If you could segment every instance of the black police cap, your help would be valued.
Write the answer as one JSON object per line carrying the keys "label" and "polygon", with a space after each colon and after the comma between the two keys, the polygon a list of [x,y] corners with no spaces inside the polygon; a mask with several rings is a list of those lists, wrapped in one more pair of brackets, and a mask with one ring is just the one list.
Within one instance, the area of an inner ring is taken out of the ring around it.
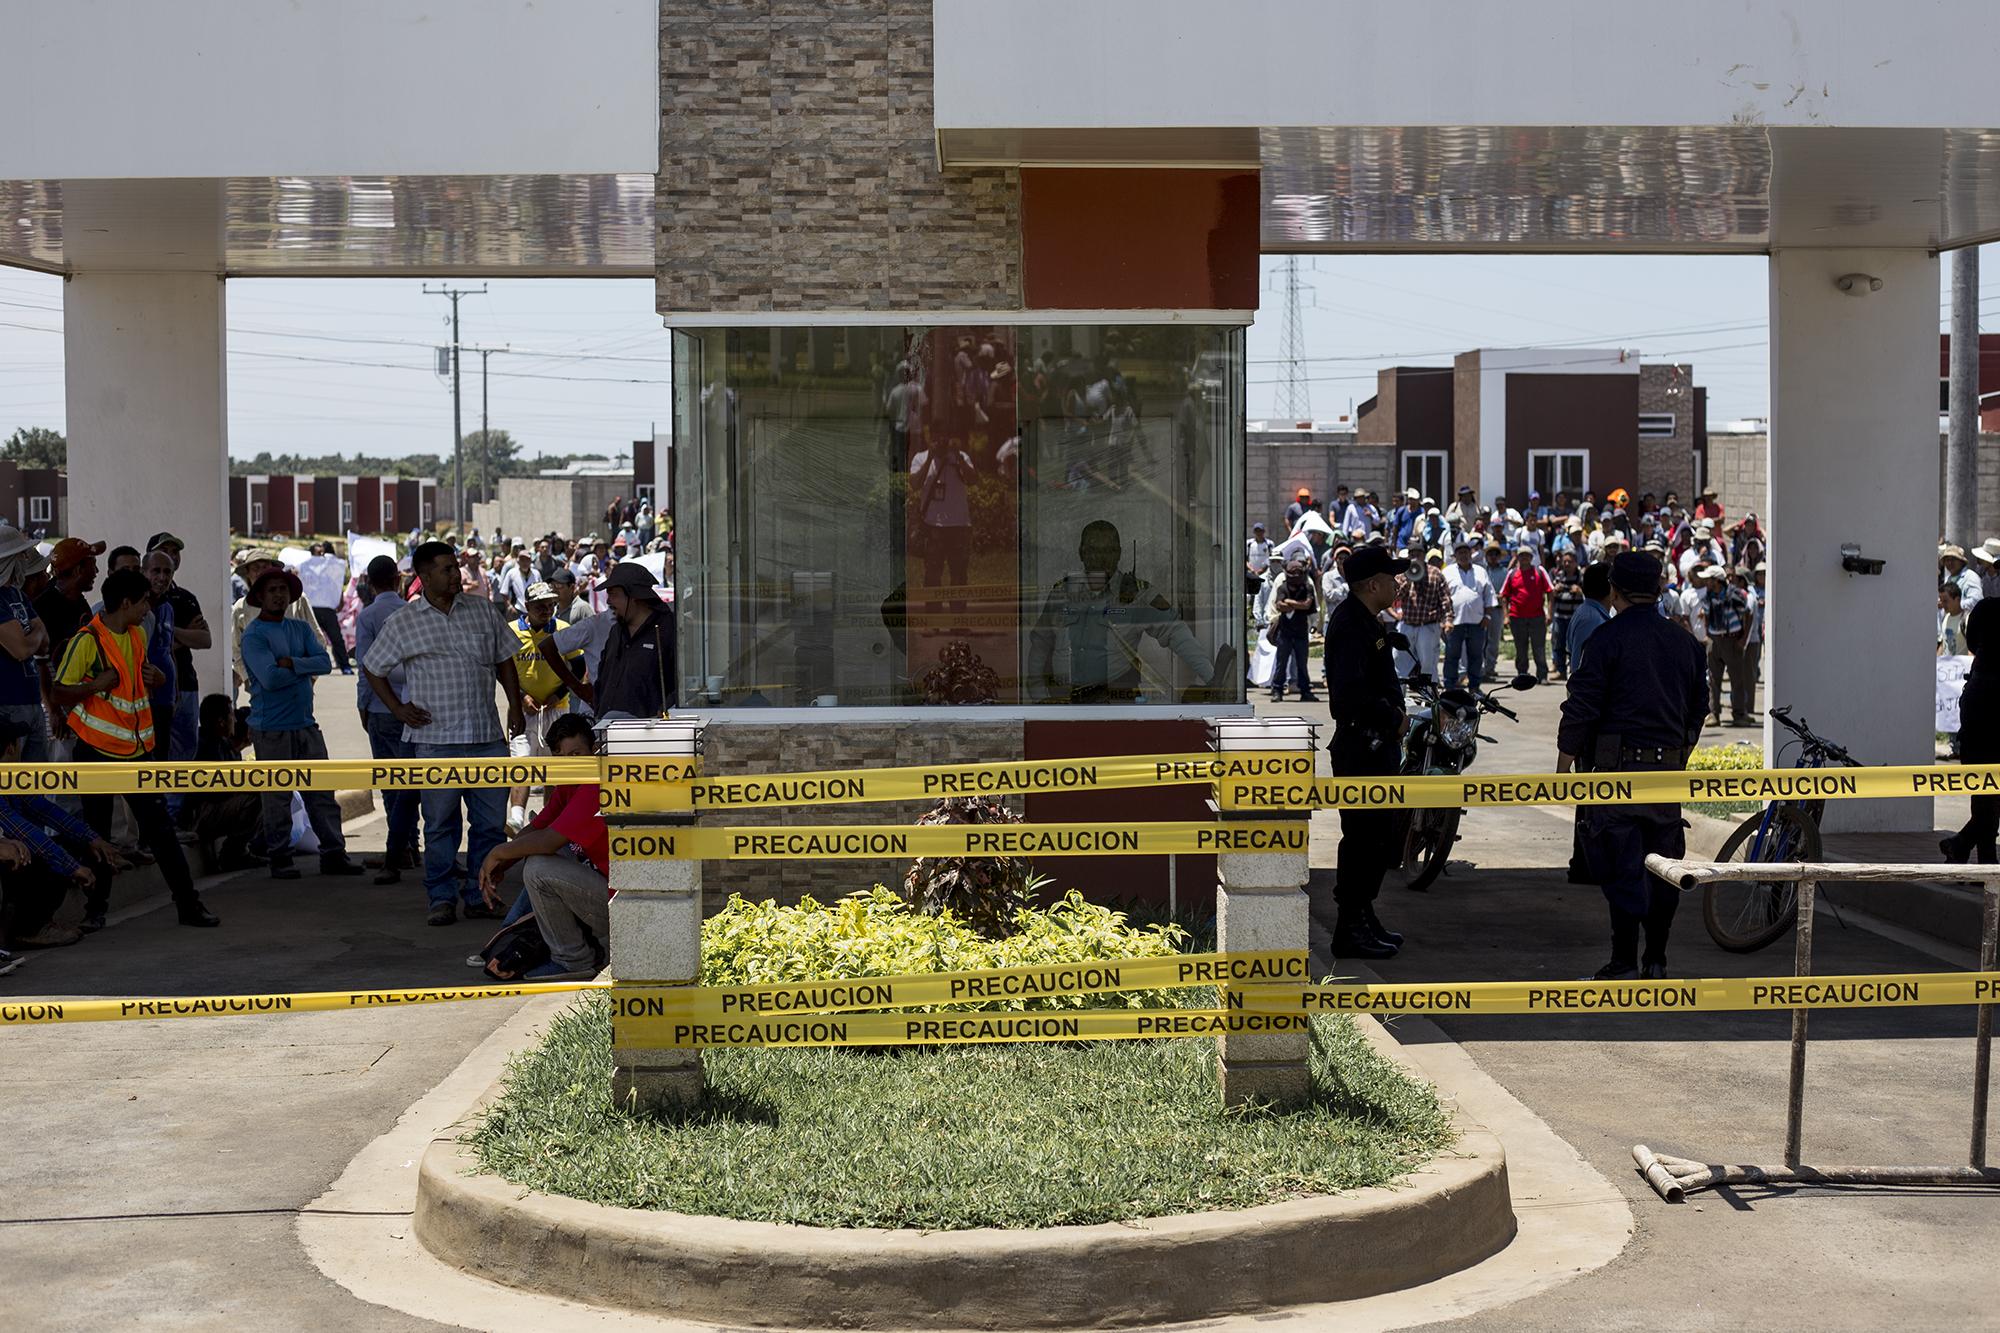
{"label": "black police cap", "polygon": [[1344,567],[1344,575],[1349,584],[1354,584],[1383,573],[1402,574],[1410,568],[1409,559],[1395,557],[1386,547],[1364,545],[1350,555]]}
{"label": "black police cap", "polygon": [[1639,552],[1628,552],[1619,555],[1612,561],[1610,576],[1613,587],[1633,600],[1655,600],[1659,594],[1662,566],[1658,558]]}

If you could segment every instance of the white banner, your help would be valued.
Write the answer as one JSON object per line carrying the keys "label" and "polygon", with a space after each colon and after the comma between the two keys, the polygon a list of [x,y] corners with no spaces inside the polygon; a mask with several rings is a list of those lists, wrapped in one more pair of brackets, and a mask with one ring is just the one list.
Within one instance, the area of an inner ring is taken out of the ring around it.
{"label": "white banner", "polygon": [[1938,657],[1936,672],[1935,730],[1941,733],[1955,733],[1960,729],[1959,708],[1966,675],[1973,660],[1970,655]]}
{"label": "white banner", "polygon": [[351,579],[359,577],[373,558],[384,554],[395,560],[399,554],[396,544],[390,540],[366,536],[350,531],[347,536],[349,570]]}

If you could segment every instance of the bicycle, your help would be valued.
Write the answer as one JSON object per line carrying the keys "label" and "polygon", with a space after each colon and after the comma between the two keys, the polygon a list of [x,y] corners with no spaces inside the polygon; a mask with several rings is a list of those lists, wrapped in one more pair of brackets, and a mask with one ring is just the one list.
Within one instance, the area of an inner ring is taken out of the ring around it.
{"label": "bicycle", "polygon": [[[1797,884],[1771,881],[1712,882],[1704,891],[1703,915],[1708,934],[1720,948],[1737,954],[1758,951],[1781,937],[1795,925]],[[1722,862],[1767,863],[1819,861],[1823,849],[1819,824],[1825,805],[1825,798],[1776,800],[1745,819],[1723,844],[1715,859]],[[1862,766],[1845,748],[1814,733],[1803,719],[1794,720],[1788,706],[1768,709],[1770,719],[1790,732],[1801,748],[1795,768],[1818,769],[1833,765]]]}

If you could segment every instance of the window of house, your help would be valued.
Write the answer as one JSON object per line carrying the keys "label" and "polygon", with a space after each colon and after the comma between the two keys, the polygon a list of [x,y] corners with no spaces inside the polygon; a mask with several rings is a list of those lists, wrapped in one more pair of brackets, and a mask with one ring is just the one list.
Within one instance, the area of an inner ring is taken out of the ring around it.
{"label": "window of house", "polygon": [[341,521],[344,529],[352,526],[353,521],[354,505],[352,499],[342,499],[341,504]]}
{"label": "window of house", "polygon": [[391,531],[395,528],[394,515],[394,501],[386,498],[382,502],[381,524],[383,531]]}
{"label": "window of house", "polygon": [[53,521],[53,498],[46,495],[36,495],[29,497],[29,520],[34,523],[48,523]]}
{"label": "window of house", "polygon": [[1098,707],[1243,701],[1243,330],[1230,325],[847,326],[845,367],[795,374],[801,355],[826,329],[716,328],[674,334],[679,655],[683,703],[734,706],[1076,705]]}
{"label": "window of house", "polygon": [[1447,501],[1438,497],[1448,497],[1447,474],[1447,454],[1443,451],[1404,451],[1401,460],[1401,486],[1406,489],[1415,488],[1421,497],[1430,497],[1442,504]]}
{"label": "window of house", "polygon": [[311,501],[301,499],[298,503],[297,531],[302,534],[312,532],[312,524]]}
{"label": "window of house", "polygon": [[251,506],[251,523],[253,531],[262,531],[264,524],[264,501],[252,501]]}
{"label": "window of house", "polygon": [[1640,413],[1638,419],[1638,436],[1643,439],[1673,438],[1676,427],[1676,414],[1670,413]]}
{"label": "window of house", "polygon": [[1580,450],[1530,450],[1528,454],[1530,490],[1537,492],[1546,500],[1561,492],[1566,492],[1574,498],[1590,487],[1588,452]]}

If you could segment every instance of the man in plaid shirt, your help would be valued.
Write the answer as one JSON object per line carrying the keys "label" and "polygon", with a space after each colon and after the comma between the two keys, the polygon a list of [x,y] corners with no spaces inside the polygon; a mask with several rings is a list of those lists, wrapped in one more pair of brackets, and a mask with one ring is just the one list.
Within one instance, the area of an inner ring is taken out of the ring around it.
{"label": "man in plaid shirt", "polygon": [[1442,575],[1442,554],[1433,550],[1422,563],[1412,565],[1392,606],[1392,610],[1410,643],[1410,650],[1396,653],[1396,668],[1399,675],[1408,676],[1413,663],[1421,668],[1427,676],[1435,677],[1438,670],[1444,626],[1450,617],[1451,602],[1449,589]]}
{"label": "man in plaid shirt", "polygon": [[1719,724],[1724,676],[1729,681],[1732,727],[1753,727],[1754,681],[1749,643],[1751,625],[1747,598],[1742,590],[1731,585],[1724,567],[1711,565],[1695,570],[1694,578],[1705,586],[1705,602],[1709,680],[1709,725]]}
{"label": "man in plaid shirt", "polygon": [[[415,549],[411,562],[424,595],[397,610],[382,622],[362,664],[368,683],[383,706],[404,726],[403,739],[412,746],[414,759],[507,758],[507,739],[524,731],[524,712],[514,658],[520,642],[496,604],[483,597],[461,595],[463,585],[455,551],[444,542],[427,542]],[[424,868],[430,925],[449,926],[462,911],[467,918],[498,917],[482,900],[475,877],[490,851],[505,841],[506,789],[426,788],[419,797],[424,826]],[[461,802],[472,826],[466,840],[470,878],[462,880],[455,866],[462,828]],[[508,702],[504,730],[493,701],[496,682]],[[405,697],[399,697],[387,678],[400,667],[405,674]]]}

